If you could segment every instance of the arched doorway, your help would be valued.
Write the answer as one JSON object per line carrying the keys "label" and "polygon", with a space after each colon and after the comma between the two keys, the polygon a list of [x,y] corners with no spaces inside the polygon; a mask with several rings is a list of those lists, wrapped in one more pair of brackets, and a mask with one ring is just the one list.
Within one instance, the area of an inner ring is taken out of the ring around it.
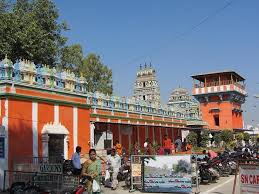
{"label": "arched doorway", "polygon": [[66,128],[65,126],[61,125],[61,123],[48,123],[43,126],[42,133],[43,154],[43,157],[47,157],[48,158],[54,162],[62,158],[67,159],[68,157],[68,136],[69,132]]}

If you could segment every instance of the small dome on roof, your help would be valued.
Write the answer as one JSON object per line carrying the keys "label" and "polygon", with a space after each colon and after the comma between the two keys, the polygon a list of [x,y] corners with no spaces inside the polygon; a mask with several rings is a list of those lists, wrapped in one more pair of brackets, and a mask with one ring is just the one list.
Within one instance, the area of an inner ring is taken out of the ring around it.
{"label": "small dome on roof", "polygon": [[173,90],[169,98],[169,102],[180,101],[185,101],[186,99],[188,102],[191,98],[187,89],[183,88],[177,88]]}
{"label": "small dome on roof", "polygon": [[5,55],[5,57],[1,62],[2,64],[6,64],[11,65],[13,64],[11,60],[7,58],[7,55]]}

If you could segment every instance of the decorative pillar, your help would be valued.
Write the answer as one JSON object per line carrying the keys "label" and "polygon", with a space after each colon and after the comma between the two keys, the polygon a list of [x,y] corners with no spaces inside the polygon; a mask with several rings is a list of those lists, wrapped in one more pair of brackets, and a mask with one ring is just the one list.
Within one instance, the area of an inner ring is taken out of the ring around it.
{"label": "decorative pillar", "polygon": [[90,125],[90,148],[93,148],[95,145],[94,138],[94,134],[95,126],[94,122],[91,122]]}
{"label": "decorative pillar", "polygon": [[43,150],[41,151],[43,151],[42,155],[44,156],[42,157],[48,157],[49,156],[48,153],[48,149],[49,135],[47,134],[42,134],[42,146]]}
{"label": "decorative pillar", "polygon": [[64,159],[68,159],[68,151],[69,137],[70,136],[66,135],[64,137]]}

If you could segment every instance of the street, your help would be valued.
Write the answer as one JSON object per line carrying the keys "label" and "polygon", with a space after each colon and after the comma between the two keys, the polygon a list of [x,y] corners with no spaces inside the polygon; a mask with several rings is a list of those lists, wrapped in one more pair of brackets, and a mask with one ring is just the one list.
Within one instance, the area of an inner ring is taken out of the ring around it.
{"label": "street", "polygon": [[[231,194],[232,192],[234,181],[234,175],[232,175],[228,177],[220,177],[220,179],[216,183],[204,185],[205,184],[200,185],[200,194]],[[123,182],[121,182],[119,187],[118,189],[114,191],[109,188],[103,188],[103,193],[106,194],[125,194],[129,193],[129,190],[124,188]],[[238,187],[237,185],[235,194],[239,194]],[[132,193],[137,194],[143,193],[139,191],[135,191]],[[195,188],[194,188],[192,193],[194,194],[195,192]]]}

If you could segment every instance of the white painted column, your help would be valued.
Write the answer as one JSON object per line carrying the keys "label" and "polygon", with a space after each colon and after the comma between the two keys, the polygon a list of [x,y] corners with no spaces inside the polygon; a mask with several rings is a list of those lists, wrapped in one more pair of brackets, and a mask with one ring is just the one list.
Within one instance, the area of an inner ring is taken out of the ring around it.
{"label": "white painted column", "polygon": [[[3,128],[4,126],[5,134],[5,141],[4,158],[0,158],[0,190],[4,189],[3,188],[4,178],[4,170],[8,170],[8,99],[5,99],[4,104],[5,115],[3,115],[2,122]],[[6,177],[5,188],[7,188],[9,183],[9,179],[8,174]],[[1,107],[3,105],[1,104],[0,104]]]}
{"label": "white painted column", "polygon": [[[77,107],[73,107],[73,137],[74,149],[73,148],[74,152],[77,145],[78,147],[78,109]],[[89,142],[85,142],[86,144]]]}
{"label": "white painted column", "polygon": [[68,141],[68,135],[65,135],[64,138],[64,159],[68,159],[68,143],[69,139]]}
{"label": "white painted column", "polygon": [[33,141],[33,157],[38,157],[38,104],[37,102],[33,102],[32,105],[32,125]]}
{"label": "white painted column", "polygon": [[96,142],[94,142],[94,133],[95,127],[94,123],[90,123],[90,148],[94,148]]}
{"label": "white painted column", "polygon": [[54,108],[54,123],[57,123],[58,125],[59,121],[59,105],[55,105]]}
{"label": "white painted column", "polygon": [[42,139],[43,151],[42,149],[43,153],[43,157],[49,157],[48,150],[48,146],[49,138],[48,134],[42,134]]}

